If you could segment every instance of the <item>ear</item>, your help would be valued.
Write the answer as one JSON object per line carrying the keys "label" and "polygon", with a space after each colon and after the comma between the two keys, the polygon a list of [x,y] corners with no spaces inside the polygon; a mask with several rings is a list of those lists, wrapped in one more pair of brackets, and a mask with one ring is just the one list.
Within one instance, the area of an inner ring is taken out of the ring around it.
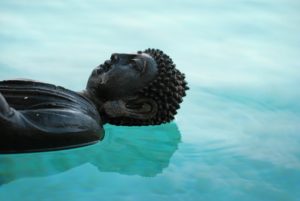
{"label": "ear", "polygon": [[124,99],[115,101],[107,101],[103,106],[104,109],[106,114],[110,117],[126,117],[138,119],[149,119],[153,117],[157,114],[158,106],[156,102],[152,99],[144,97],[143,98],[139,97],[132,97]]}
{"label": "ear", "polygon": [[155,101],[152,99],[144,97],[144,98],[129,99],[125,100],[126,104],[125,105],[128,116],[129,117],[140,119],[149,119],[153,117],[157,114],[158,107],[156,101]]}

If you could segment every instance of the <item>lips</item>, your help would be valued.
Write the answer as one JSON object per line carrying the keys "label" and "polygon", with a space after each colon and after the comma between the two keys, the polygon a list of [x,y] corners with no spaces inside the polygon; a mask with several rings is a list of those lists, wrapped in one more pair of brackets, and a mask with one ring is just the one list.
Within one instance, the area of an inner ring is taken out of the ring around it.
{"label": "lips", "polygon": [[95,71],[96,74],[99,75],[103,73],[108,72],[111,67],[112,64],[111,63],[108,59],[107,61],[106,61],[102,64],[97,67]]}

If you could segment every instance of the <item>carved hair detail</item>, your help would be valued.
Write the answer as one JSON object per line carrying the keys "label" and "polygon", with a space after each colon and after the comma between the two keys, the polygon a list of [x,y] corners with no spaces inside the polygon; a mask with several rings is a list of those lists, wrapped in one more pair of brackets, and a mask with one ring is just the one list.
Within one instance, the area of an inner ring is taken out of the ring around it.
{"label": "carved hair detail", "polygon": [[156,115],[152,118],[143,120],[139,119],[135,119],[126,117],[122,117],[109,119],[109,123],[116,125],[136,126],[149,125],[157,125],[169,122],[174,119],[174,117],[180,107],[180,103],[182,102],[182,98],[186,95],[185,91],[189,89],[185,80],[185,75],[175,68],[175,65],[170,57],[164,53],[160,50],[156,49],[147,49],[143,52],[139,51],[138,53],[144,53],[148,54],[153,57],[157,64],[158,70],[158,74],[154,80],[144,88],[138,92],[138,96],[144,97],[148,97],[154,99],[157,103],[158,107],[158,111]]}

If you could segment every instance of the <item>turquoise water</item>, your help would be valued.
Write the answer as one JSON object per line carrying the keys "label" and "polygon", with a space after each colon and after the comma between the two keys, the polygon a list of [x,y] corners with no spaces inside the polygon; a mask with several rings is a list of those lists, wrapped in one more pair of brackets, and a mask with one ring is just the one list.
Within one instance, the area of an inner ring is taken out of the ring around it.
{"label": "turquoise water", "polygon": [[133,52],[150,47],[159,48],[170,54],[180,70],[185,72],[191,89],[188,94],[174,122],[163,126],[147,127],[124,127],[106,126],[106,136],[103,142],[91,146],[64,151],[42,153],[11,155],[0,155],[0,201],[27,201],[44,200],[48,201],[83,200],[95,201],[126,200],[173,200],[196,201],[232,200],[255,201],[300,201],[300,66],[299,62],[300,50],[300,2],[296,0],[238,0],[216,1],[177,0],[167,1],[152,0],[138,1],[81,1],[77,0],[61,1],[32,1],[0,0],[0,79],[28,78],[60,85],[76,91],[83,89],[92,68],[107,59],[112,52]]}

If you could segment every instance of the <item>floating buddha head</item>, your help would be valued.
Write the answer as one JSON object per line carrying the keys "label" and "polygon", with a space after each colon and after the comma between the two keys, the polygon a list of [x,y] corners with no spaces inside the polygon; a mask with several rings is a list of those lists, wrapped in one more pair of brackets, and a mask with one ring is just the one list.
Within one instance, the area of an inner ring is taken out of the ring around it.
{"label": "floating buddha head", "polygon": [[135,54],[112,54],[111,58],[94,69],[88,81],[86,90],[91,98],[95,103],[104,122],[116,125],[132,126],[153,125],[157,125],[169,122],[174,119],[183,97],[186,95],[185,91],[189,89],[185,80],[185,75],[178,70],[170,57],[158,49],[148,49],[144,51],[139,51]]}

